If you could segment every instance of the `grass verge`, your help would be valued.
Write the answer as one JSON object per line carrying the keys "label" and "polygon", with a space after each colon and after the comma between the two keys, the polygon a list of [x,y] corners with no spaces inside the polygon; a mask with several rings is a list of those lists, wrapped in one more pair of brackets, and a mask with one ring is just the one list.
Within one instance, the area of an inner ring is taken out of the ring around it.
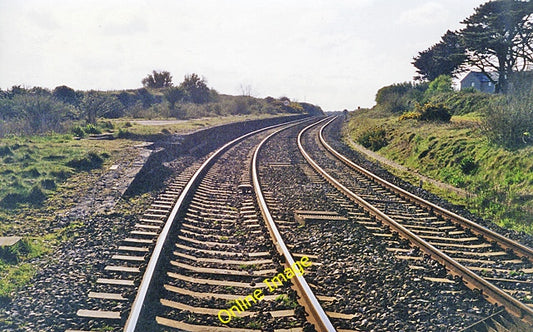
{"label": "grass verge", "polygon": [[386,132],[386,144],[376,150],[379,154],[411,170],[416,170],[421,174],[465,190],[474,194],[465,197],[430,184],[425,188],[458,204],[463,205],[473,212],[504,227],[533,234],[533,147],[509,150],[489,142],[483,134],[478,115],[472,114],[452,117],[451,123],[424,122],[410,119],[399,121],[397,115],[389,115],[371,110],[363,110],[352,115],[345,134],[351,139],[358,141],[364,134],[377,128]]}

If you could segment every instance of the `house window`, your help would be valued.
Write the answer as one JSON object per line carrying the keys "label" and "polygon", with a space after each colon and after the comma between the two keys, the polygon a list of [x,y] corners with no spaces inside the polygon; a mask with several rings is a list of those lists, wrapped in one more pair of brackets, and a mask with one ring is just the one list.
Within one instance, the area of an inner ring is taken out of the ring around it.
{"label": "house window", "polygon": [[472,82],[471,85],[471,87],[475,87],[475,82]]}
{"label": "house window", "polygon": [[489,88],[492,84],[492,82],[488,82],[488,83]]}

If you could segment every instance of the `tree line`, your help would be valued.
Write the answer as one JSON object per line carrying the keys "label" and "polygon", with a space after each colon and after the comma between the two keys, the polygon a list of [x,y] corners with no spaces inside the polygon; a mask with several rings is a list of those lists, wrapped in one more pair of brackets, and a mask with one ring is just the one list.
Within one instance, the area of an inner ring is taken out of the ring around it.
{"label": "tree line", "polygon": [[[398,113],[400,120],[415,119],[421,121],[450,121],[452,115],[462,115],[473,112],[481,117],[480,124],[486,136],[493,142],[507,148],[514,149],[533,144],[533,70],[533,3],[529,1],[507,0],[496,0],[485,3],[476,8],[474,14],[462,21],[465,27],[457,31],[448,31],[441,37],[441,41],[415,56],[412,63],[417,69],[417,75],[414,82],[407,82],[390,85],[379,89],[376,95],[376,109],[383,112]],[[468,70],[482,71],[495,86],[497,94],[480,93],[473,88],[455,91],[452,86],[452,78]],[[488,75],[494,71],[499,75]]]}

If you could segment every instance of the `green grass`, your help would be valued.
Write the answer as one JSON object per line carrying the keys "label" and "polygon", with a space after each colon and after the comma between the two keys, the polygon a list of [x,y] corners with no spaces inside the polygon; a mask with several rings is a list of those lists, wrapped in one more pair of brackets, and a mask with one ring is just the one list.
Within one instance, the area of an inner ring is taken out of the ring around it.
{"label": "green grass", "polygon": [[117,151],[124,147],[133,145],[133,142],[124,140],[103,141],[85,140],[74,140],[72,135],[56,134],[51,135],[22,137],[18,136],[12,136],[0,139],[0,163],[0,212],[0,225],[5,218],[6,211],[21,206],[41,205],[45,198],[54,193],[61,184],[79,171],[89,171],[103,167],[112,152]]}
{"label": "green grass", "polygon": [[4,264],[0,262],[0,274],[3,278],[0,278],[0,301],[10,298],[12,294],[21,287],[29,282],[35,273],[36,271],[34,266],[28,263],[23,263],[16,265],[12,265]]}
{"label": "green grass", "polygon": [[369,128],[384,127],[387,132],[387,145],[378,150],[378,153],[412,170],[416,170],[429,177],[452,185],[472,193],[472,196],[463,197],[428,184],[426,188],[458,204],[464,205],[473,212],[502,226],[533,234],[533,146],[515,150],[509,150],[491,143],[483,133],[480,124],[482,118],[479,114],[471,113],[453,117],[450,123],[432,123],[409,120],[399,121],[397,115],[384,116],[371,110],[364,110],[352,116],[347,128],[347,135],[355,141]]}

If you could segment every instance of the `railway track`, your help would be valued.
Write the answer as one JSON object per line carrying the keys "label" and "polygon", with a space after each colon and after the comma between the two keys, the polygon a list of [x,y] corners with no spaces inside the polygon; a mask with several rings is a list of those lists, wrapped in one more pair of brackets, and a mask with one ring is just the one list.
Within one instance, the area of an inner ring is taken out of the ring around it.
{"label": "railway track", "polygon": [[533,287],[533,251],[529,248],[502,236],[456,214],[418,197],[380,178],[356,164],[335,150],[325,139],[324,130],[335,119],[331,119],[321,125],[311,125],[302,130],[298,138],[300,150],[306,159],[316,171],[345,195],[372,216],[372,220],[363,222],[366,229],[388,241],[399,237],[407,239],[422,251],[392,246],[388,250],[395,252],[398,257],[415,262],[422,259],[425,253],[445,266],[447,270],[465,283],[468,287],[478,290],[491,302],[502,306],[509,312],[523,321],[526,329],[533,328],[532,291]]}
{"label": "railway track", "polygon": [[[303,277],[313,261],[305,255],[291,254],[283,242],[266,206],[268,198],[262,194],[255,167],[255,156],[268,132],[285,129],[286,127],[274,126],[245,135],[225,145],[210,156],[193,175],[189,174],[167,189],[146,212],[131,235],[119,249],[128,252],[113,257],[125,263],[120,266],[105,267],[115,273],[114,277],[99,281],[116,289],[91,294],[116,301],[124,300],[122,286],[137,287],[136,295],[126,320],[123,311],[79,310],[77,316],[103,320],[120,320],[125,322],[124,331],[160,330],[211,331],[314,331],[313,323],[319,331],[333,331],[331,324]],[[128,274],[144,271],[141,282],[135,282]]]}
{"label": "railway track", "polygon": [[[90,298],[115,302],[111,310],[80,310],[77,315],[89,319],[88,329],[104,329],[109,326],[98,321],[114,321],[126,331],[255,331],[333,331],[390,330],[437,331],[449,328],[482,331],[529,330],[527,310],[504,307],[510,312],[523,318],[526,322],[517,321],[498,307],[486,303],[487,291],[468,279],[477,272],[495,284],[508,286],[506,296],[526,302],[531,298],[531,261],[482,238],[464,226],[456,226],[449,216],[441,217],[435,207],[424,207],[409,201],[398,193],[362,175],[326,150],[324,125],[310,125],[300,122],[287,127],[254,132],[225,145],[200,166],[190,168],[153,203],[118,249],[119,253],[112,258],[116,263],[105,267],[111,277],[97,279],[98,291],[92,292]],[[426,252],[429,245],[468,270],[466,277],[450,267],[439,254]],[[130,310],[122,305],[133,291],[136,295]],[[272,277],[284,274],[291,282],[272,283]],[[490,301],[500,303],[498,299],[489,296]],[[419,239],[409,239],[410,232]]]}

